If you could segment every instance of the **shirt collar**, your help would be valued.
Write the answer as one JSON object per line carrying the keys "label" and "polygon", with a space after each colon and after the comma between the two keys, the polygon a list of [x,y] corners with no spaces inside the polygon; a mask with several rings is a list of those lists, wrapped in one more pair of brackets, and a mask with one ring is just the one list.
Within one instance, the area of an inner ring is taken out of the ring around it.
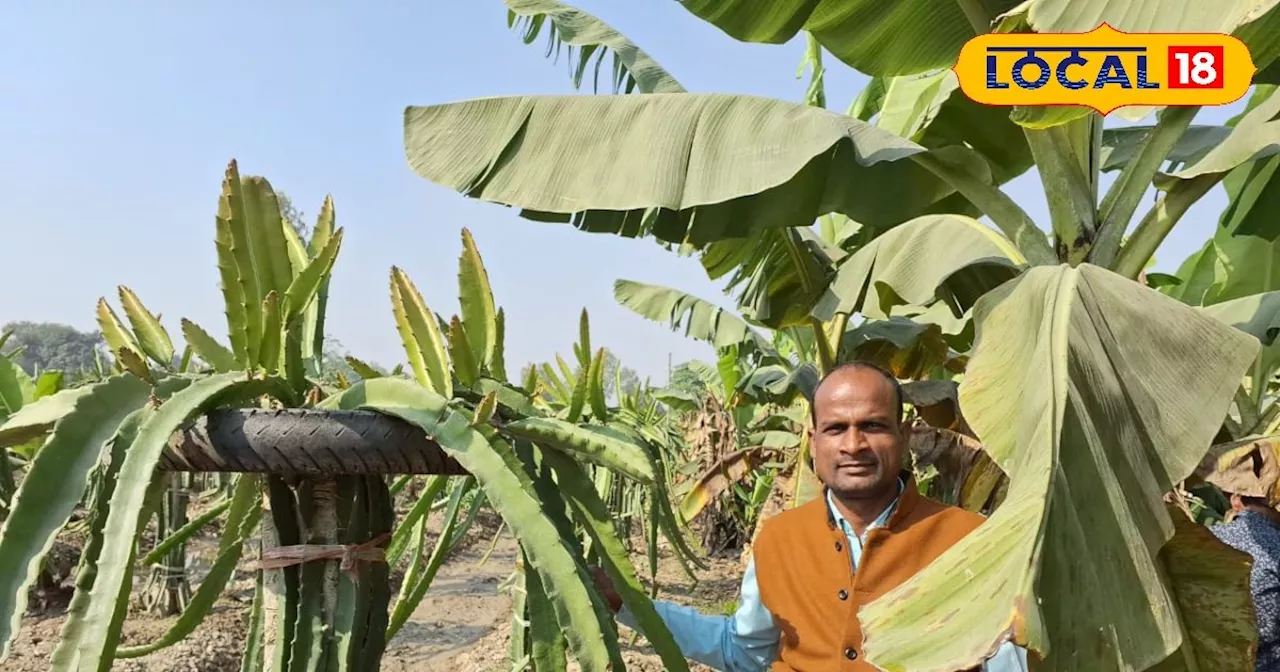
{"label": "shirt collar", "polygon": [[[898,477],[898,494],[879,516],[868,526],[867,530],[884,526],[897,508],[906,486],[905,479]],[[829,511],[838,527],[848,536],[853,536],[854,532],[852,526],[842,514],[836,505],[834,496],[829,488],[825,492]]]}

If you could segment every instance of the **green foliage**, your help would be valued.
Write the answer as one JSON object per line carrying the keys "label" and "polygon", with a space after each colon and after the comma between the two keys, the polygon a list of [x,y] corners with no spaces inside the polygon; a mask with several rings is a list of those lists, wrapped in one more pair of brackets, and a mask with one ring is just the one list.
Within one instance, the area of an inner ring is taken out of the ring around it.
{"label": "green foliage", "polygon": [[[332,228],[332,206],[327,202],[312,240],[324,239],[314,250],[292,244],[295,233],[280,215],[271,187],[262,178],[240,178],[233,161],[223,186],[216,241],[232,346],[226,347],[189,319],[180,321],[188,346],[180,358],[162,321],[127,287],[118,287],[126,323],[104,298],[97,305],[97,318],[112,357],[112,372],[99,381],[60,391],[65,379],[59,372],[45,372],[35,381],[1,356],[10,380],[4,414],[0,416],[0,443],[29,459],[6,515],[0,534],[0,565],[11,565],[0,593],[4,647],[10,645],[31,584],[54,537],[80,502],[86,501],[89,533],[66,623],[53,656],[56,669],[106,669],[115,658],[139,656],[181,641],[201,623],[239,565],[244,542],[259,526],[260,483],[257,477],[245,477],[233,486],[235,497],[214,512],[225,511],[224,534],[214,566],[170,630],[156,641],[119,648],[140,536],[170,479],[155,470],[160,454],[178,427],[215,408],[272,403],[295,406],[321,391],[307,373],[321,370],[321,363],[301,356],[304,343],[323,342],[323,335],[310,332],[323,322],[315,306],[323,293],[342,239],[342,230]],[[379,657],[386,623],[340,609],[339,621],[325,621],[329,632],[358,634],[356,649],[345,649],[349,664]],[[207,516],[175,531],[147,556],[147,561],[161,561],[207,521]],[[356,534],[391,524],[390,509],[367,509],[364,527],[346,528]],[[334,587],[307,583],[291,604],[313,604]],[[361,500],[367,506],[386,485],[375,477]],[[299,626],[310,629],[315,612],[296,612]],[[268,488],[273,507],[285,506],[284,493]],[[264,525],[266,536],[281,537],[274,518]],[[318,642],[297,657],[328,654]],[[253,655],[281,655],[251,645]],[[354,490],[329,502],[351,502]]]}
{"label": "green foliage", "polygon": [[[612,654],[606,646],[605,627],[598,619],[598,599],[587,590],[585,571],[562,544],[554,525],[543,516],[531,483],[509,445],[502,441],[491,441],[479,431],[471,427],[469,418],[448,408],[448,400],[413,382],[391,379],[376,379],[363,382],[332,400],[331,408],[367,408],[394,415],[419,426],[476,477],[486,494],[518,537],[533,566],[555,596],[555,617],[563,626],[574,656],[587,667],[603,667]],[[616,636],[612,641],[616,652]]]}
{"label": "green foliage", "polygon": [[10,334],[4,345],[3,351],[10,353],[16,364],[31,375],[47,370],[58,370],[78,378],[86,375],[94,370],[94,353],[106,343],[99,332],[82,332],[71,326],[53,323],[38,323],[26,321],[18,321],[0,325],[0,334]]}
{"label": "green foliage", "polygon": [[25,608],[28,584],[35,578],[41,559],[51,546],[57,532],[67,521],[80,498],[103,448],[115,435],[122,422],[146,403],[149,388],[133,376],[122,375],[93,386],[91,391],[79,397],[57,424],[29,467],[28,472],[14,495],[10,514],[0,529],[0,612],[0,644],[6,657]]}
{"label": "green foliage", "polygon": [[[353,357],[324,334],[329,281],[344,235],[326,198],[312,230],[268,181],[227,166],[215,220],[215,244],[228,341],[184,319],[181,355],[162,321],[128,287],[119,287],[120,312],[101,299],[95,314],[110,360],[84,388],[56,392],[65,381],[23,367],[19,356],[47,364],[51,333],[22,343],[16,328],[0,365],[0,444],[27,467],[23,480],[0,479],[11,500],[0,534],[0,616],[6,649],[19,623],[26,591],[55,535],[82,500],[90,513],[88,542],[56,661],[58,669],[94,669],[177,641],[201,622],[257,522],[264,548],[391,539],[391,564],[407,562],[405,586],[392,602],[385,563],[360,564],[350,576],[319,562],[262,566],[243,667],[371,669],[427,590],[479,505],[491,505],[521,543],[511,656],[560,670],[571,655],[584,669],[622,668],[618,631],[589,574],[589,563],[601,563],[670,669],[687,667],[650,603],[626,550],[630,521],[643,518],[652,581],[663,535],[684,567],[700,562],[671,506],[676,463],[709,470],[677,492],[689,502],[729,501],[737,525],[753,525],[780,488],[792,504],[816,493],[801,432],[817,376],[852,358],[881,362],[900,377],[948,384],[963,371],[958,400],[910,398],[918,417],[972,433],[1009,480],[988,523],[906,584],[867,605],[860,615],[871,663],[929,671],[972,666],[1005,640],[1027,647],[1047,669],[1249,669],[1252,653],[1238,631],[1247,599],[1244,563],[1164,506],[1213,441],[1276,430],[1277,314],[1270,274],[1278,98],[1260,87],[1245,114],[1221,128],[1190,125],[1195,109],[1164,110],[1149,130],[1111,131],[1089,110],[1000,110],[971,105],[946,69],[965,40],[986,30],[1088,30],[1104,19],[1121,30],[1214,30],[1241,36],[1266,78],[1280,57],[1280,9],[1270,0],[1223,2],[1103,0],[1069,13],[1066,0],[965,0],[959,3],[780,0],[765,13],[747,1],[682,0],[686,9],[741,41],[781,43],[805,30],[810,81],[801,104],[728,94],[688,93],[640,47],[597,18],[555,0],[508,0],[509,20],[529,43],[545,30],[553,49],[568,44],[575,86],[612,52],[614,90],[646,95],[502,97],[406,109],[405,154],[416,174],[471,197],[521,208],[523,217],[665,243],[698,256],[709,278],[725,280],[735,305],[727,310],[674,289],[619,281],[615,298],[642,316],[714,345],[716,362],[682,364],[663,391],[643,385],[592,339],[585,310],[571,356],[529,367],[514,388],[505,371],[506,325],[475,242],[464,228],[458,271],[458,315],[434,312],[401,268],[390,269],[391,319],[406,350],[408,376]],[[471,473],[432,481],[397,528],[386,481],[369,476],[237,481],[213,577],[160,641],[119,648],[139,534],[164,489],[155,464],[174,430],[209,409],[247,406],[370,410],[414,423]],[[1155,292],[1134,282],[1185,211],[1221,181],[1230,201],[1213,239]],[[825,109],[823,50],[874,77],[845,116]],[[1050,214],[1047,231],[1001,187],[1035,165]],[[672,416],[697,410],[721,444],[707,462],[689,454]],[[427,556],[425,518],[445,507],[445,527]],[[1149,185],[1162,194],[1125,238]],[[785,458],[763,466],[745,458],[744,444]],[[1120,170],[1113,187],[1099,199],[1099,175]],[[922,646],[921,627],[955,630]],[[711,478],[733,462],[741,478]],[[66,373],[88,368],[68,353]]]}
{"label": "green foliage", "polygon": [[[115,659],[142,656],[182,641],[200,625],[240,564],[247,539],[259,535],[263,551],[243,669],[376,669],[387,640],[403,627],[482,505],[493,506],[518,539],[529,562],[529,644],[540,658],[571,656],[590,670],[622,663],[616,627],[586,568],[602,557],[676,670],[684,663],[648,602],[613,522],[617,492],[649,509],[652,540],[665,533],[685,560],[693,556],[670,509],[663,464],[670,439],[652,398],[643,397],[635,376],[603,348],[592,349],[585,311],[575,352],[580,369],[570,380],[577,408],[572,422],[531,391],[511,387],[504,378],[504,313],[496,306],[478,247],[464,228],[458,276],[460,314],[446,321],[428,308],[405,273],[392,268],[391,316],[407,349],[412,377],[357,359],[323,333],[323,301],[344,234],[333,226],[333,205],[327,199],[309,241],[304,244],[265,178],[241,175],[232,161],[223,182],[215,238],[230,346],[188,319],[179,320],[186,347],[181,357],[160,318],[128,287],[117,288],[125,320],[102,298],[96,316],[114,356],[110,374],[101,381],[59,392],[63,377],[55,371],[34,378],[0,356],[0,444],[31,460],[16,490],[11,477],[0,479],[7,513],[0,531],[0,566],[9,565],[0,597],[4,645],[12,642],[30,586],[55,536],[81,501],[89,512],[88,537],[64,631],[53,654],[56,669],[106,669]],[[365,409],[413,421],[472,473],[464,478],[436,476],[397,526],[383,477],[338,475],[285,479],[271,474],[242,476],[231,483],[229,499],[188,524],[175,523],[148,553],[140,553],[138,539],[161,505],[172,475],[156,470],[162,452],[178,429],[211,410],[241,407]],[[224,530],[212,568],[168,631],[152,641],[120,645],[136,563],[166,563],[204,524],[221,517]],[[362,563],[340,572],[336,561],[292,563],[286,559],[301,544],[367,545],[389,536],[387,562]],[[443,506],[446,519],[429,556],[425,547],[427,516]],[[389,590],[389,571],[406,565],[405,581],[395,597]]]}

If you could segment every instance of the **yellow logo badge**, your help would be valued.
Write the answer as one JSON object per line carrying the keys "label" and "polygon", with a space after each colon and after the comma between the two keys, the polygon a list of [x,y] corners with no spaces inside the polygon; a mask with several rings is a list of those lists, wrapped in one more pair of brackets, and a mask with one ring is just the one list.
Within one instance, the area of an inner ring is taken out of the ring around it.
{"label": "yellow logo badge", "polygon": [[1125,33],[1104,23],[1088,33],[988,33],[966,42],[953,69],[963,93],[976,102],[996,106],[1087,106],[1105,115],[1124,106],[1227,105],[1246,95],[1256,69],[1246,45],[1236,37],[1218,33]]}

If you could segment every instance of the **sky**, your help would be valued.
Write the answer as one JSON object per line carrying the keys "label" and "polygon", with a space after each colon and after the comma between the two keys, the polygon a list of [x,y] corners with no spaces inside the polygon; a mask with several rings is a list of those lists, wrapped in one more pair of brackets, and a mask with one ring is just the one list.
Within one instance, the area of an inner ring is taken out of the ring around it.
{"label": "sky", "polygon": [[[544,37],[526,46],[508,26],[502,0],[387,1],[376,3],[224,0],[218,3],[119,2],[106,4],[52,1],[8,6],[0,26],[0,73],[0,236],[1,324],[13,320],[53,321],[93,331],[95,302],[105,295],[119,311],[118,284],[132,288],[181,343],[179,318],[187,317],[228,343],[213,242],[217,197],[228,160],[237,159],[242,174],[263,175],[312,221],[328,193],[345,236],[331,287],[326,330],[356,356],[388,366],[404,360],[389,303],[389,272],[396,265],[409,274],[432,309],[446,316],[457,313],[457,264],[463,226],[473,233],[498,302],[506,311],[506,361],[513,376],[527,362],[571,356],[582,308],[590,313],[593,345],[611,348],[624,364],[662,385],[670,364],[714,356],[711,349],[616,305],[611,287],[620,278],[675,287],[725,307],[733,305],[693,258],[681,258],[648,241],[579,232],[566,225],[529,222],[503,206],[478,202],[419,178],[409,169],[402,148],[404,107],[499,95],[575,94],[566,62],[545,59]],[[808,83],[797,76],[804,40],[774,46],[738,43],[669,0],[641,3],[583,0],[577,3],[635,41],[693,92],[740,93],[800,101]],[[1220,186],[1191,210],[1157,253],[1155,269],[1170,273],[1209,237],[1226,200]],[[826,55],[828,106],[843,112],[867,78]],[[1048,215],[1034,169],[1004,188],[1045,227]],[[1220,123],[1243,108],[1241,103],[1200,112],[1195,123]]]}

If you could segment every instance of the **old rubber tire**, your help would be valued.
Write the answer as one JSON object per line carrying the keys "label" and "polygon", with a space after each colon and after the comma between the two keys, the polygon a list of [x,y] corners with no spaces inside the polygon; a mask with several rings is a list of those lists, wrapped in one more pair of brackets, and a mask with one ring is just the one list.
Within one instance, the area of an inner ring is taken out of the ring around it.
{"label": "old rubber tire", "polygon": [[209,472],[251,472],[283,475],[466,474],[465,470],[417,427],[398,418],[367,411],[325,411],[305,409],[224,409],[203,416],[174,434],[159,461],[158,468],[167,471]]}

